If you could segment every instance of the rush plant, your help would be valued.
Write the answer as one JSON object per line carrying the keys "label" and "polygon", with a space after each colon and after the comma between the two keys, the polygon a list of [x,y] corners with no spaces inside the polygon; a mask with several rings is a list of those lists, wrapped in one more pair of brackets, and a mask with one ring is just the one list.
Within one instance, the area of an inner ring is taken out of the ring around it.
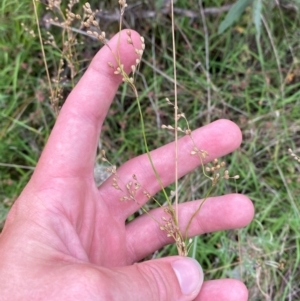
{"label": "rush plant", "polygon": [[[170,131],[174,133],[175,146],[174,151],[175,156],[174,169],[175,190],[168,193],[164,186],[161,178],[152,158],[145,128],[144,113],[140,101],[139,92],[136,85],[137,76],[144,52],[146,50],[145,39],[141,36],[139,45],[135,45],[132,38],[132,33],[131,29],[123,30],[123,19],[127,6],[126,0],[119,0],[119,33],[118,46],[116,51],[110,48],[105,32],[100,26],[97,16],[98,10],[93,10],[89,2],[83,5],[81,14],[72,11],[78,0],[69,0],[66,9],[62,9],[62,4],[60,0],[49,0],[46,8],[53,13],[53,17],[46,20],[50,24],[60,27],[62,31],[62,50],[57,44],[52,34],[48,32],[45,43],[39,29],[39,35],[49,82],[50,100],[55,112],[59,114],[59,107],[63,97],[63,86],[65,65],[70,71],[71,85],[74,86],[77,73],[76,58],[77,34],[83,34],[109,48],[114,59],[113,61],[108,61],[107,64],[115,76],[121,76],[123,82],[131,88],[139,111],[141,131],[144,145],[150,164],[161,189],[164,200],[163,205],[156,197],[151,195],[139,181],[137,176],[133,173],[130,181],[124,183],[118,174],[117,167],[108,160],[105,150],[101,149],[101,160],[109,165],[106,170],[110,176],[111,185],[120,192],[120,202],[138,202],[136,196],[139,191],[156,205],[162,207],[165,216],[158,220],[153,217],[146,207],[142,208],[143,212],[149,215],[158,226],[167,236],[172,238],[177,248],[178,254],[187,257],[193,240],[188,240],[188,231],[193,220],[197,215],[206,201],[212,194],[220,180],[239,179],[238,175],[230,176],[225,162],[214,159],[211,164],[206,164],[205,160],[209,155],[207,151],[196,146],[188,119],[180,109],[177,96],[176,48],[175,41],[174,4],[171,0],[172,34],[172,43],[174,78],[174,95],[170,96],[175,102],[171,102],[168,98],[163,101],[174,110],[173,125],[162,125],[162,129]],[[179,145],[178,140],[181,135],[189,137],[193,145],[190,151],[190,156],[197,156],[204,176],[210,181],[210,185],[198,207],[191,216],[185,229],[181,231],[178,209],[180,191],[179,187],[178,162]],[[46,61],[46,57],[43,46],[44,43],[50,45],[60,53],[61,57],[57,70],[57,75],[51,80]],[[135,64],[131,66],[131,73],[126,73],[119,51],[121,40],[121,35],[126,35],[126,43],[131,47],[136,56]],[[183,123],[185,127],[179,126],[179,121]],[[33,1],[35,7],[36,17],[37,13],[35,1]]]}

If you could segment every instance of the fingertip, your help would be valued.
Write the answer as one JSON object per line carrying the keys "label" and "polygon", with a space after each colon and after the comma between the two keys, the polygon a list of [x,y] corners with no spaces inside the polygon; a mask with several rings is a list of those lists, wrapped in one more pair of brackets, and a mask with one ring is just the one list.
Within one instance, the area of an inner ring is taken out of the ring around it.
{"label": "fingertip", "polygon": [[131,66],[136,64],[136,60],[140,56],[134,51],[137,49],[141,50],[141,36],[136,31],[132,30],[127,30],[125,29],[114,35],[107,44],[103,46],[94,58],[89,68],[106,75],[119,84],[122,80],[122,76],[115,73],[116,69],[120,62],[120,64],[124,65],[124,70],[128,75],[131,71]]}
{"label": "fingertip", "polygon": [[242,194],[234,193],[235,194],[230,194],[219,197],[216,197],[211,200],[214,202],[215,211],[217,207],[224,215],[224,212],[227,217],[227,225],[226,229],[237,228],[241,228],[247,226],[252,220],[254,216],[254,206],[251,200],[246,196]]}
{"label": "fingertip", "polygon": [[235,291],[233,292],[231,292],[231,301],[246,300],[248,300],[249,294],[248,290],[245,284],[242,282],[238,280],[231,280],[235,282],[234,286],[236,287]]}
{"label": "fingertip", "polygon": [[223,301],[248,301],[248,290],[243,282],[235,279],[223,279],[221,280],[213,280],[204,282],[201,290],[195,301],[203,301],[207,300],[216,301],[222,300]]}
{"label": "fingertip", "polygon": [[239,211],[240,217],[239,217],[242,222],[242,227],[246,226],[247,225],[253,220],[255,212],[255,209],[253,203],[247,196],[240,194],[235,194],[234,193],[233,198],[236,199],[236,203],[239,204]]}
{"label": "fingertip", "polygon": [[209,198],[205,204],[200,212],[199,219],[202,226],[202,233],[205,233],[222,230],[237,229],[242,228],[246,226],[252,221],[254,214],[254,208],[253,204],[249,198],[244,195],[240,194],[228,194],[226,195]]}
{"label": "fingertip", "polygon": [[224,285],[226,283],[227,299],[225,300],[232,301],[247,301],[248,299],[248,290],[244,283],[239,280],[235,279],[225,279]]}
{"label": "fingertip", "polygon": [[242,135],[241,131],[237,125],[233,122],[229,120],[225,119],[219,119],[193,132],[196,141],[200,148],[208,152],[208,156],[207,161],[213,160],[213,159],[221,157],[230,153],[237,149],[240,145],[242,141]]}
{"label": "fingertip", "polygon": [[221,130],[230,135],[231,140],[235,143],[235,146],[233,147],[237,148],[239,147],[242,141],[242,134],[241,130],[237,124],[230,120],[226,119],[220,119],[212,123],[213,125],[215,122],[220,129]]}

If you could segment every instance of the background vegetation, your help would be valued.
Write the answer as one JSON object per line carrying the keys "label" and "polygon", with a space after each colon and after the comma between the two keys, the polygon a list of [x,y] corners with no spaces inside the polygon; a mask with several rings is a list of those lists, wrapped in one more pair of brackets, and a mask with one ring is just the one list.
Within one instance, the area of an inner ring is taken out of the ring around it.
{"label": "background vegetation", "polygon": [[[299,280],[300,276],[300,241],[299,237],[300,221],[300,165],[289,156],[288,147],[300,154],[300,83],[299,22],[300,6],[299,1],[263,1],[258,35],[258,26],[253,20],[253,7],[247,7],[243,13],[227,30],[218,35],[219,27],[232,3],[231,1],[189,1],[177,0],[176,5],[177,62],[180,106],[188,118],[192,129],[219,118],[228,118],[237,123],[243,131],[244,141],[240,149],[226,159],[234,173],[242,177],[231,187],[229,183],[219,188],[218,194],[235,191],[246,194],[253,200],[256,210],[255,220],[246,229],[208,234],[198,238],[196,247],[192,251],[205,270],[206,278],[235,277],[245,281],[250,291],[250,300],[300,300]],[[29,179],[45,144],[55,119],[49,100],[49,91],[31,1],[1,0],[0,8],[0,225],[3,226],[7,212]],[[167,1],[128,1],[129,8],[125,16],[127,26],[140,32],[146,39],[146,50],[137,83],[145,115],[149,145],[154,148],[174,139],[170,133],[160,130],[161,124],[171,122],[173,113],[162,99],[173,95],[171,39],[171,21]],[[132,92],[122,85],[109,112],[100,142],[107,151],[110,161],[118,165],[131,157],[144,152],[141,136],[137,107]],[[103,10],[99,13],[101,27],[109,36],[114,34],[118,29],[117,1],[93,1],[90,6]],[[78,41],[83,43],[76,46],[77,73],[75,80],[84,72],[91,58],[99,48],[99,43],[81,34],[77,34]],[[185,200],[200,198],[207,184],[200,172],[196,171],[183,179],[180,184],[180,199]],[[50,31],[60,43],[61,29],[46,22],[51,14],[39,5],[40,25],[46,40],[46,31]],[[47,44],[46,53],[51,77],[56,75],[61,52]],[[67,95],[71,88],[70,70],[66,69],[63,96]],[[153,256],[162,256],[176,252],[172,246],[158,252]]]}

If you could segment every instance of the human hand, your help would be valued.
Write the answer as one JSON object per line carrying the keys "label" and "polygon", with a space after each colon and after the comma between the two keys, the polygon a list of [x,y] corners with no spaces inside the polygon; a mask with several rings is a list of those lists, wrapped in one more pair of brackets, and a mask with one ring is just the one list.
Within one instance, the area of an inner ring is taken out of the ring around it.
{"label": "human hand", "polygon": [[[119,201],[120,193],[112,187],[110,178],[97,189],[94,181],[93,170],[98,139],[104,119],[121,80],[118,76],[114,75],[107,63],[114,60],[108,47],[103,47],[95,57],[87,71],[68,98],[62,109],[46,146],[30,181],[10,211],[3,231],[0,237],[0,301],[49,300],[53,301],[96,300],[175,300],[220,301],[247,300],[247,291],[244,285],[236,280],[217,280],[204,282],[201,270],[193,260],[176,256],[134,264],[164,245],[172,242],[149,216],[144,215],[126,225],[126,218],[139,209],[147,200],[141,193],[137,195],[139,202]],[[250,222],[253,216],[253,206],[249,199],[242,195],[232,194],[208,199],[192,223],[189,232],[190,236],[213,231],[243,227]],[[226,154],[237,148],[241,141],[241,133],[236,125],[226,120],[220,120],[195,131],[193,136],[199,148],[208,150],[210,160]],[[134,171],[139,181],[153,195],[160,189],[147,157],[143,155],[130,160],[118,169],[118,175],[126,184],[131,178]],[[173,168],[173,145],[169,144],[152,152],[153,160],[165,186],[174,181]],[[188,136],[179,140],[179,175],[183,176],[200,164],[196,157],[189,155],[192,145]],[[136,59],[124,33],[121,37],[120,54],[127,72]],[[180,204],[179,219],[183,230],[201,201]],[[150,213],[159,220],[164,214],[160,208]],[[116,50],[118,37],[114,37],[109,43],[111,48]],[[139,36],[132,31],[132,39],[139,44]]]}

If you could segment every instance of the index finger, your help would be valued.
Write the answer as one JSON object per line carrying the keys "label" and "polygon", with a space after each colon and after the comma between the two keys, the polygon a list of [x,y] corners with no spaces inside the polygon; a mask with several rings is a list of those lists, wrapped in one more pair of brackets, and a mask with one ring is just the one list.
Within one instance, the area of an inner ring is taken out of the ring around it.
{"label": "index finger", "polygon": [[[62,108],[40,160],[35,174],[39,174],[38,178],[64,177],[93,176],[93,169],[98,140],[102,125],[110,105],[119,86],[122,80],[122,76],[114,74],[114,70],[109,65],[111,62],[115,67],[117,64],[112,52],[119,53],[121,63],[124,64],[124,70],[129,73],[131,65],[134,65],[137,58],[133,45],[127,43],[128,34],[123,30],[112,38],[108,43],[109,47],[105,46],[97,53],[84,75],[70,94]],[[140,36],[135,32],[131,30],[131,38],[135,47],[141,48]]]}

